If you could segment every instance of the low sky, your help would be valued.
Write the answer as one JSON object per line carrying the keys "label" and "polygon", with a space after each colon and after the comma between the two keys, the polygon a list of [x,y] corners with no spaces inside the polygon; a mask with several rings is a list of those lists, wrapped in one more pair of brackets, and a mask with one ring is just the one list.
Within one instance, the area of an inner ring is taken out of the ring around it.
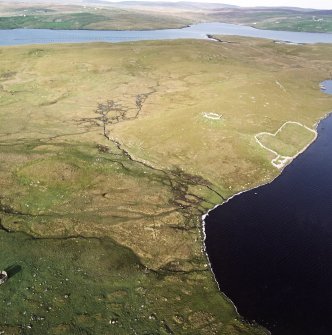
{"label": "low sky", "polygon": [[[332,9],[332,0],[189,0],[187,1],[204,2],[210,2],[232,4],[242,6],[283,6],[298,7],[307,8],[328,9]],[[186,1],[184,0],[159,0],[162,1]],[[110,1],[124,1],[122,0],[107,0]],[[150,1],[157,1],[155,0],[147,0]]]}

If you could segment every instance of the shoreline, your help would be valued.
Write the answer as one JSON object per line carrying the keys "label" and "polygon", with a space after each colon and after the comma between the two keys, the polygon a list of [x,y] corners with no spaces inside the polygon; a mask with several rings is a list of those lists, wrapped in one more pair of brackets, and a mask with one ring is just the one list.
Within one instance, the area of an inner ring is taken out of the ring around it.
{"label": "shoreline", "polygon": [[[217,23],[233,25],[243,27],[249,27],[256,30],[261,31],[271,31],[282,32],[299,33],[322,34],[328,34],[332,35],[332,30],[331,32],[327,31],[304,31],[292,30],[276,29],[258,28],[252,25],[248,25],[243,23],[234,23],[219,21],[206,21],[202,20],[202,21],[193,22],[188,24],[179,25],[178,27],[168,27],[154,28],[132,29],[113,29],[101,28],[97,29],[81,28],[66,28],[68,29],[60,28],[45,27],[43,28],[21,27],[9,28],[1,28],[0,30],[6,31],[31,29],[32,30],[37,30],[68,31],[90,31],[115,32],[119,32],[126,31],[131,32],[135,31],[139,32],[159,30],[172,30],[185,29],[200,24],[204,24]],[[281,41],[285,44],[304,45],[308,43],[300,43],[288,41]],[[219,41],[219,40],[213,37],[212,38],[213,34],[207,34],[207,37]],[[275,42],[281,42],[276,40]]]}
{"label": "shoreline", "polygon": [[[309,34],[319,34],[310,32],[295,32],[284,30],[271,30],[255,29],[256,31],[267,32],[271,34],[257,35],[239,31],[224,31],[225,28],[240,27],[253,29],[252,27],[245,25],[225,23],[226,22],[192,22],[194,23],[171,28],[128,29],[87,29],[83,28],[75,29],[39,28],[22,28],[18,27],[14,28],[0,29],[0,33],[6,36],[7,32],[12,32],[17,31],[22,32],[26,32],[30,31],[32,38],[24,35],[19,39],[14,39],[11,35],[0,44],[0,47],[25,45],[56,44],[91,43],[97,42],[114,43],[120,43],[142,41],[171,40],[187,39],[202,40],[209,40],[214,42],[229,43],[237,43],[239,42],[227,41],[227,36],[235,36],[271,40],[275,43],[280,43],[302,45],[323,43],[324,44],[331,44],[332,33],[321,33],[323,38],[317,39],[310,38]],[[58,36],[62,32],[68,34],[73,33],[99,34],[103,34],[97,38],[93,36],[83,36],[82,40],[77,41],[77,38],[68,36],[64,39]],[[152,36],[130,36],[136,32],[138,34],[148,34],[153,32],[162,34],[159,38]],[[40,42],[37,31],[53,33]],[[120,36],[102,36],[108,33],[120,34]],[[163,33],[169,31],[171,36],[163,36]],[[218,38],[219,35],[225,36],[225,40]],[[213,27],[213,25],[221,25],[226,27]],[[274,33],[277,33],[277,37],[269,35]],[[297,36],[289,36],[289,33],[293,33]],[[287,36],[279,35],[283,33]],[[211,24],[211,28],[207,29]]]}
{"label": "shoreline", "polygon": [[[216,204],[213,208],[209,209],[206,213],[201,216],[201,224],[202,246],[202,251],[206,258],[208,266],[220,293],[232,304],[235,310],[239,317],[243,319],[242,315],[238,311],[236,304],[222,291],[219,283],[216,278],[209,256],[206,249],[206,224],[205,220],[213,210],[214,210],[218,207],[223,205],[227,203],[234,198],[246,192],[252,191],[257,189],[263,186],[269,185],[279,177],[280,177],[285,168],[292,163],[292,161],[306,151],[317,139],[319,134],[317,130],[320,123],[324,120],[331,116],[332,116],[332,110],[317,120],[313,126],[311,130],[316,132],[315,138],[303,149],[295,156],[290,160],[288,164],[279,169],[279,174],[273,178],[269,181],[258,185],[252,188],[238,192],[228,198],[221,204]],[[269,335],[271,335],[271,333],[267,328],[260,324],[255,321],[255,323],[266,330]]]}
{"label": "shoreline", "polygon": [[132,31],[141,32],[146,32],[158,30],[175,30],[189,28],[193,25],[201,23],[201,22],[197,23],[194,23],[185,25],[181,25],[178,27],[157,28],[135,29],[101,29],[103,28],[98,29],[78,28],[66,28],[68,29],[60,28],[33,28],[27,27],[5,28],[1,28],[0,30],[4,31],[25,30],[41,30],[62,31],[84,31],[99,32],[97,31],[104,32],[134,32]]}

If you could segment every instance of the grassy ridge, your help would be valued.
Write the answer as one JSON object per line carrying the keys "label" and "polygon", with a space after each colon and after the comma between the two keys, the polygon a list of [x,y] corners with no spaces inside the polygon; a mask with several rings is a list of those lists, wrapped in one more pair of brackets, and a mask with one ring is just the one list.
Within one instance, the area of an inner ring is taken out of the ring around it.
{"label": "grassy ridge", "polygon": [[319,12],[321,11],[292,10],[280,9],[281,8],[262,9],[256,8],[258,9],[244,9],[222,10],[213,12],[207,14],[208,20],[212,20],[231,23],[248,25],[260,29],[280,30],[285,31],[310,32],[332,33],[332,11]]}
{"label": "grassy ridge", "polygon": [[143,30],[169,28],[181,28],[193,22],[192,20],[175,15],[170,15],[166,13],[150,12],[139,11],[135,10],[109,9],[98,10],[75,8],[74,10],[67,12],[52,11],[47,9],[41,13],[41,10],[33,12],[29,9],[23,14],[15,15],[15,12],[9,15],[0,16],[0,29],[13,29],[20,28],[43,29],[62,29],[66,30],[77,29],[102,30]]}
{"label": "grassy ridge", "polygon": [[44,16],[46,15],[33,15],[23,16],[3,17],[0,18],[0,29],[30,28],[57,29],[82,29],[89,24],[107,20],[107,17],[90,13],[75,13],[71,14],[65,14],[60,16],[56,15],[54,16],[50,15]]}
{"label": "grassy ridge", "polygon": [[306,18],[302,19],[292,18],[272,19],[268,21],[260,22],[254,26],[261,29],[279,30],[288,31],[309,32],[332,33],[332,16],[323,18],[323,21],[316,21],[311,18]]}

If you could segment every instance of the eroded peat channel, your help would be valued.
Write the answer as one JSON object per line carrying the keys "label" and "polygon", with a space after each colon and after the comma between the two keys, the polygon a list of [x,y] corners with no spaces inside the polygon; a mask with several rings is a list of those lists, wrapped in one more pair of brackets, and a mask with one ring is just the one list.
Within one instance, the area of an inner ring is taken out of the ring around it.
{"label": "eroded peat channel", "polygon": [[[205,218],[206,248],[214,273],[222,291],[232,299],[241,315],[250,320],[255,320],[268,328],[275,335],[327,335],[331,333],[332,289],[332,221],[331,217],[332,201],[332,116],[330,115],[317,125],[318,139],[290,165],[273,182],[242,194],[214,210]],[[326,93],[332,94],[331,81],[325,81],[321,87]]]}

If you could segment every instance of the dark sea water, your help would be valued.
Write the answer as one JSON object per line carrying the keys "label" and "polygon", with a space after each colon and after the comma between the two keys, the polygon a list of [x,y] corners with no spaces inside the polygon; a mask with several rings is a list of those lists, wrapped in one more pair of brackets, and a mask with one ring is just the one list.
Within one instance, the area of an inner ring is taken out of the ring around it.
{"label": "dark sea water", "polygon": [[[256,321],[265,326],[275,335],[332,335],[332,115],[319,123],[317,140],[301,155],[288,166],[276,180],[269,184],[239,195],[209,213],[205,220],[206,226],[206,247],[212,267],[221,290],[233,301],[241,315],[247,319]],[[332,94],[332,81],[322,82],[326,93]]]}
{"label": "dark sea water", "polygon": [[188,38],[201,39],[207,38],[207,34],[233,35],[265,38],[296,43],[332,43],[332,34],[323,33],[290,32],[284,31],[262,30],[246,26],[222,23],[204,23],[193,25],[189,27],[180,29],[171,29],[144,31],[109,31],[75,30],[26,29],[0,30],[0,45],[14,45],[35,44],[58,43],[107,42],[123,42],[143,40],[158,40]]}

